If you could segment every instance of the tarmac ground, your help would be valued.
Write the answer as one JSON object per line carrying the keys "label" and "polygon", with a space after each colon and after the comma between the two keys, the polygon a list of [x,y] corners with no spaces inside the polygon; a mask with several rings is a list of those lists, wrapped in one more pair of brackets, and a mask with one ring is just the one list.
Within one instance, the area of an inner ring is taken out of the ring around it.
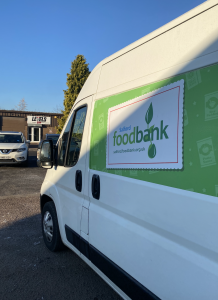
{"label": "tarmac ground", "polygon": [[1,247],[0,256],[0,299],[44,300],[81,299],[106,300],[112,299],[117,300],[121,299],[94,271],[73,252],[68,249],[61,252],[54,253],[49,251],[45,246],[43,241],[40,222],[41,218],[39,200],[40,188],[47,170],[36,167],[36,148],[29,148],[29,165],[27,168],[16,166],[0,166],[0,243]]}

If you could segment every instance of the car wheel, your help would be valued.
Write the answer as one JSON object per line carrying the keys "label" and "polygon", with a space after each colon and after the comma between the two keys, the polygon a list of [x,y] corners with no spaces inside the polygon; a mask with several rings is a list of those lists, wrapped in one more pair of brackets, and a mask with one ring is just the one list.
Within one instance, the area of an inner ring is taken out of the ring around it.
{"label": "car wheel", "polygon": [[54,252],[58,251],[63,250],[65,246],[64,245],[61,239],[58,222],[57,215],[54,203],[51,201],[45,204],[42,211],[42,220],[41,225],[42,223],[42,228],[43,236],[45,244],[50,251]]}

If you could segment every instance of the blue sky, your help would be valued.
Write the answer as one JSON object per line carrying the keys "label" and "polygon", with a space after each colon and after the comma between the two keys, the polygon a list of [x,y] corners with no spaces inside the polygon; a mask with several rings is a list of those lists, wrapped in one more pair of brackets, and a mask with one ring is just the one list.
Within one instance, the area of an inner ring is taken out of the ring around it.
{"label": "blue sky", "polygon": [[63,106],[64,95],[63,91],[66,87],[66,74],[70,71],[71,63],[77,54],[84,54],[91,71],[101,60],[151,32],[205,1],[198,0],[185,0],[181,1],[169,0],[144,1],[140,0],[112,0],[108,1],[92,0],[75,1],[71,0],[39,0],[35,1],[25,0],[1,0],[0,5],[0,109],[13,109],[23,97],[27,104],[27,110],[55,112],[56,108]]}

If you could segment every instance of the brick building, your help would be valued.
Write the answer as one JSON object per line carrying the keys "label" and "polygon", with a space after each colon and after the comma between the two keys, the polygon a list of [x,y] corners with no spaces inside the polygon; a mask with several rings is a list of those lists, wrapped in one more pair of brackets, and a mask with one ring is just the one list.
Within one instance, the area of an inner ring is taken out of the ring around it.
{"label": "brick building", "polygon": [[56,133],[56,129],[58,125],[57,120],[62,117],[62,114],[56,113],[33,112],[29,111],[2,110],[0,110],[0,131],[21,131],[25,135],[26,139],[31,141],[31,143],[38,143],[43,137],[47,133]]}

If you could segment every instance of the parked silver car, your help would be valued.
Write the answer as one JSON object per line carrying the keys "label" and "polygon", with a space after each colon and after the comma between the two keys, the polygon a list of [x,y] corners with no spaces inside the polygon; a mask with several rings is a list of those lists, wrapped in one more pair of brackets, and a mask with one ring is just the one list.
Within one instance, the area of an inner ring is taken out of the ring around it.
{"label": "parked silver car", "polygon": [[0,131],[0,164],[20,164],[24,166],[28,166],[28,149],[30,141],[26,140],[22,132],[4,131]]}

